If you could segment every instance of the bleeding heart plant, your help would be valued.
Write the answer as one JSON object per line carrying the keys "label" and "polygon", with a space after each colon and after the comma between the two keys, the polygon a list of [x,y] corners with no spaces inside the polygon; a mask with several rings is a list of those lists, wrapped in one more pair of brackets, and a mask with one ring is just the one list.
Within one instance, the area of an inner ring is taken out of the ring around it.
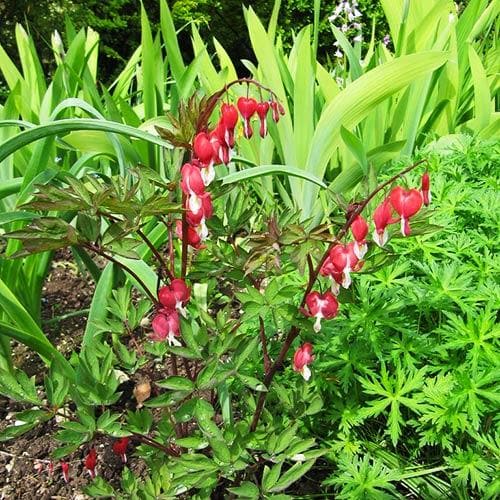
{"label": "bleeding heart plant", "polygon": [[[410,221],[430,199],[429,173],[423,175],[420,190],[393,185],[401,176],[424,162],[418,162],[374,189],[364,200],[349,205],[343,226],[333,235],[323,228],[306,232],[298,219],[282,224],[266,213],[266,230],[255,230],[264,220],[257,203],[252,204],[251,190],[234,192],[218,179],[234,169],[234,153],[245,139],[257,143],[277,124],[284,110],[273,92],[252,79],[235,80],[210,97],[191,100],[179,110],[175,131],[159,129],[159,133],[184,151],[172,155],[171,178],[166,181],[145,167],[129,170],[127,177],[61,175],[56,184],[40,188],[27,208],[77,214],[73,225],[61,217],[41,216],[20,231],[6,235],[24,241],[26,253],[72,246],[79,249],[82,260],[93,254],[112,263],[100,273],[102,300],[80,353],[74,356],[75,378],[67,380],[56,362],[46,382],[47,406],[43,418],[50,419],[73,398],[78,409],[57,435],[64,446],[54,455],[58,460],[85,447],[84,468],[99,486],[103,484],[102,474],[96,479],[97,454],[95,446],[96,436],[113,436],[112,451],[124,464],[140,456],[163,480],[154,495],[171,497],[187,492],[201,491],[207,497],[223,482],[240,485],[257,470],[259,476],[276,476],[274,484],[260,487],[266,496],[285,489],[292,466],[281,473],[285,460],[304,461],[309,468],[320,454],[310,441],[301,440],[291,422],[314,410],[291,408],[280,429],[281,437],[274,439],[273,417],[264,412],[267,395],[274,390],[272,382],[279,371],[300,373],[307,383],[311,377],[311,364],[324,353],[314,348],[316,338],[331,334],[347,290],[355,297],[354,277],[373,256],[367,211],[380,193],[384,195],[372,215],[374,226],[372,241],[381,246],[389,242],[388,226],[401,221],[403,236],[410,235]],[[303,399],[308,385],[300,383],[288,401]],[[246,96],[232,96],[233,86],[247,84]],[[69,481],[69,462],[60,462],[64,480]],[[259,135],[253,136],[252,119],[259,120]],[[296,266],[308,269],[307,283]],[[241,115],[243,138],[236,133]],[[319,395],[303,404],[318,405]],[[258,91],[259,99],[251,96],[252,87]],[[124,285],[110,292],[115,281]],[[292,351],[291,367],[285,362]],[[285,280],[293,275],[293,287]],[[154,258],[156,270],[147,262]],[[256,499],[260,490],[251,489]],[[125,407],[118,404],[128,397]]]}

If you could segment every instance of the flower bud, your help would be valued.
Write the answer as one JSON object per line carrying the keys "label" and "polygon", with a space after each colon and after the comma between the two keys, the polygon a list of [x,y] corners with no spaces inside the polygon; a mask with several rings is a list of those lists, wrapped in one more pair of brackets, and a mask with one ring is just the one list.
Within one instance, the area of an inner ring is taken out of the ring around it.
{"label": "flower bud", "polygon": [[272,100],[270,103],[270,107],[272,111],[272,118],[275,123],[276,123],[279,121],[280,117],[280,113],[278,109],[278,105],[277,101]]}
{"label": "flower bud", "polygon": [[431,201],[430,184],[430,177],[428,172],[426,172],[422,175],[421,184],[421,191],[424,205],[427,206],[429,205]]}
{"label": "flower bud", "polygon": [[260,127],[259,132],[261,137],[264,138],[267,134],[267,114],[269,110],[269,103],[267,102],[261,102],[257,104],[256,110],[258,117],[259,115],[260,123]]}
{"label": "flower bud", "polygon": [[294,354],[293,361],[293,370],[302,374],[302,375],[307,382],[310,378],[311,372],[308,366],[314,360],[314,356],[312,354],[313,346],[309,343],[305,343],[300,347],[298,348]]}

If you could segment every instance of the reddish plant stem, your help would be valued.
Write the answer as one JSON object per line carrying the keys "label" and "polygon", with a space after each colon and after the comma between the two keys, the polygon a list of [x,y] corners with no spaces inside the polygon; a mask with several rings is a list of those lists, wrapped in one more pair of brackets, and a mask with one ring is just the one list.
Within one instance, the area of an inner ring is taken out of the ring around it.
{"label": "reddish plant stem", "polygon": [[187,375],[190,380],[194,381],[194,378],[189,365],[187,358],[182,358],[183,364]]}
{"label": "reddish plant stem", "polygon": [[164,271],[167,276],[170,280],[174,279],[173,275],[170,271],[168,267],[167,263],[152,243],[142,231],[138,228],[137,233],[146,244],[158,261],[160,265],[160,269]]}
{"label": "reddish plant stem", "polygon": [[[300,307],[304,307],[307,295],[311,292],[320,270],[331,250],[346,235],[355,219],[366,207],[369,203],[379,192],[399,178],[403,176],[427,160],[423,159],[411,165],[403,170],[399,173],[380,185],[373,191],[368,196],[364,201],[356,205],[348,217],[344,225],[337,234],[332,242],[315,268],[310,273],[308,283],[301,302]],[[265,386],[269,388],[276,372],[283,362],[293,342],[300,332],[300,329],[294,325],[291,328],[283,344],[277,357],[274,362],[266,373],[264,379]],[[256,407],[250,427],[251,432],[255,431],[264,407],[267,392],[261,392]]]}
{"label": "reddish plant stem", "polygon": [[172,373],[175,377],[176,375],[177,377],[178,373],[177,356],[173,353],[171,353],[171,357]]}
{"label": "reddish plant stem", "polygon": [[[182,215],[182,242],[181,265],[181,278],[184,279],[186,275],[187,269],[188,245],[188,225],[186,215],[186,210],[183,210]],[[186,193],[182,193],[182,206],[185,207],[187,198]]]}
{"label": "reddish plant stem", "polygon": [[[250,78],[242,78],[240,79],[234,80],[225,85],[223,88],[210,96],[204,109],[200,115],[196,124],[196,131],[199,132],[205,130],[209,119],[217,103],[223,96],[227,92],[229,88],[237,84],[242,84],[246,83],[247,85],[252,84],[259,88],[259,90],[264,90],[270,93],[273,98],[278,102],[278,98],[275,92],[270,88],[263,85],[259,82]],[[247,88],[247,98],[248,96],[248,86]]]}
{"label": "reddish plant stem", "polygon": [[265,333],[265,328],[263,318],[259,316],[259,322],[260,324],[259,333],[262,346],[263,357],[264,371],[265,375],[270,370],[271,364],[267,348],[267,341]]}
{"label": "reddish plant stem", "polygon": [[169,217],[169,221],[167,225],[168,233],[168,243],[169,255],[170,267],[171,275],[175,277],[175,258],[173,244],[173,224],[172,219],[173,218]]}
{"label": "reddish plant stem", "polygon": [[170,456],[176,457],[180,456],[179,451],[175,450],[173,447],[159,443],[148,437],[137,433],[132,433],[135,439],[144,444],[153,447],[162,451]]}
{"label": "reddish plant stem", "polygon": [[[164,269],[169,279],[174,279],[170,272],[165,261],[161,255],[150,240],[141,229],[137,229],[137,233],[151,251],[157,260],[159,264],[161,269]],[[99,212],[97,214],[105,217],[114,222],[124,222],[123,220],[110,214],[103,212]]]}
{"label": "reddish plant stem", "polygon": [[142,287],[154,305],[158,305],[158,299],[153,295],[145,284],[136,273],[120,262],[112,256],[107,254],[99,247],[95,245],[88,243],[81,245],[106,259],[115,264],[123,270],[132,276]]}

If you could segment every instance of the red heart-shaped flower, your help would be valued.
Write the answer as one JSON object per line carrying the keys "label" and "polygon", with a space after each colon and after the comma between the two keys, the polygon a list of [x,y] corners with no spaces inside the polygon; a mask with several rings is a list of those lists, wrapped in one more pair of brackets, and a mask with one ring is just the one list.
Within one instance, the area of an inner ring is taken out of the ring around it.
{"label": "red heart-shaped flower", "polygon": [[257,107],[257,102],[254,98],[250,98],[240,97],[237,102],[237,106],[240,113],[246,119],[250,118],[256,111]]}
{"label": "red heart-shaped flower", "polygon": [[408,218],[416,214],[420,209],[423,202],[421,194],[417,189],[406,190],[400,186],[396,186],[390,193],[390,201],[395,210],[401,217]]}

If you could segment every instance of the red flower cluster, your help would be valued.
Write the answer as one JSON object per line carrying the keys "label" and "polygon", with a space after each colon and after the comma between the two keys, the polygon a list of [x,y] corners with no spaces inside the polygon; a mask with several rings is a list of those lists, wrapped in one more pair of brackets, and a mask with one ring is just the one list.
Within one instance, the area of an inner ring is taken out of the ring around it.
{"label": "red flower cluster", "polygon": [[[367,243],[366,239],[369,229],[368,223],[361,215],[357,215],[350,227],[351,232],[354,240],[346,244],[338,243],[331,248],[319,271],[322,276],[330,277],[332,281],[331,291],[321,294],[314,290],[307,295],[305,300],[307,308],[301,310],[306,316],[315,317],[314,330],[319,333],[321,326],[321,320],[334,318],[337,314],[339,304],[335,296],[339,293],[340,286],[347,288],[351,285],[351,273],[360,270],[364,263],[363,258],[367,251]],[[389,194],[374,211],[373,217],[375,228],[373,235],[373,240],[377,245],[382,246],[388,241],[387,225],[400,222],[403,236],[411,235],[410,219],[419,211],[423,204],[428,207],[431,199],[429,174],[425,172],[422,177],[421,190],[413,189],[407,190],[400,186],[394,187]],[[293,365],[293,370],[301,372],[306,380],[310,377],[310,370],[306,367],[313,359],[311,355],[312,349],[311,344],[303,344],[295,353]],[[305,365],[297,361],[303,360],[306,346],[309,354],[308,361]]]}
{"label": "red flower cluster", "polygon": [[259,132],[261,137],[264,138],[267,134],[267,115],[270,109],[272,110],[272,117],[275,122],[279,121],[280,114],[283,115],[285,111],[282,105],[276,101],[272,100],[268,102],[267,101],[257,102],[253,97],[241,97],[238,99],[237,106],[239,111],[243,119],[243,135],[247,138],[251,138],[253,134],[251,119],[255,114],[258,116],[260,123]]}
{"label": "red flower cluster", "polygon": [[[420,190],[414,188],[407,190],[400,186],[394,187],[387,198],[376,208],[373,217],[375,225],[375,230],[373,234],[373,239],[378,246],[384,246],[388,239],[388,234],[386,228],[389,224],[401,222],[401,232],[403,236],[411,235],[410,218],[416,214],[421,209],[422,205],[428,206],[431,200],[430,187],[430,177],[427,171],[422,176]],[[399,217],[393,217],[393,211],[395,211]]]}
{"label": "red flower cluster", "polygon": [[[277,122],[280,113],[284,113],[283,107],[275,101],[265,102],[258,102],[252,97],[239,97],[236,108],[233,104],[222,103],[220,118],[215,128],[211,131],[198,133],[193,140],[193,157],[190,163],[185,163],[181,169],[181,188],[186,196],[186,220],[188,225],[186,237],[189,245],[197,249],[201,248],[202,242],[209,236],[205,221],[213,215],[213,209],[211,195],[206,190],[215,177],[214,165],[222,163],[229,164],[235,143],[235,130],[240,113],[243,119],[243,133],[246,138],[250,138],[253,134],[250,120],[256,113],[260,121],[260,135],[264,138],[267,134],[267,116],[269,109],[273,109],[273,119]],[[182,238],[182,222],[178,220],[176,230],[178,236]]]}
{"label": "red flower cluster", "polygon": [[[337,295],[341,286],[345,288],[349,287],[351,283],[351,278],[350,273],[358,270],[362,267],[363,263],[358,257],[360,248],[367,245],[364,243],[360,244],[357,240],[344,245],[340,244],[335,245],[330,251],[320,270],[320,274],[331,278],[332,282],[332,292]],[[364,225],[367,222],[363,218]],[[362,219],[360,215],[358,219]]]}
{"label": "red flower cluster", "polygon": [[170,285],[161,287],[158,292],[159,306],[157,312],[152,321],[153,332],[150,339],[157,341],[166,341],[171,345],[181,346],[180,342],[175,338],[180,336],[180,328],[179,313],[186,317],[186,312],[184,308],[190,298],[190,289],[182,279],[176,278],[171,281]]}

